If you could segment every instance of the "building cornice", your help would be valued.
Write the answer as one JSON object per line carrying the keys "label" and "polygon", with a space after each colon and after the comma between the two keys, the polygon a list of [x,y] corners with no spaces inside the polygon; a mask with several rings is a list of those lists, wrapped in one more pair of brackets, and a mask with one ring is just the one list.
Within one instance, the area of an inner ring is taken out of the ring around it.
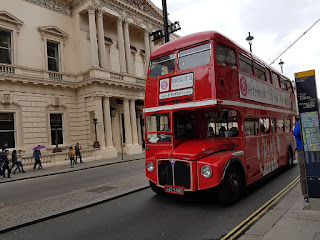
{"label": "building cornice", "polygon": [[139,15],[145,19],[142,20],[145,25],[152,25],[154,29],[156,29],[162,26],[162,18],[161,11],[153,4],[147,0],[86,0],[22,0],[39,6],[50,10],[55,11],[68,16],[72,16],[74,11],[81,7],[89,2],[102,6],[119,13],[125,9],[128,15],[132,16],[135,14]]}

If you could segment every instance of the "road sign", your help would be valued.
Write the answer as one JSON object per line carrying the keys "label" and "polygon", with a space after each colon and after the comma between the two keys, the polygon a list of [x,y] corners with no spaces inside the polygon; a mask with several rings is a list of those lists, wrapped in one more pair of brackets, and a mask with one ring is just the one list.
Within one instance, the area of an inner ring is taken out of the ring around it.
{"label": "road sign", "polygon": [[320,199],[320,140],[319,119],[318,102],[315,78],[315,73],[314,69],[309,71],[295,73],[295,77],[297,93],[298,106],[300,118],[300,122],[301,130],[305,161],[308,192],[309,198],[315,198]]}

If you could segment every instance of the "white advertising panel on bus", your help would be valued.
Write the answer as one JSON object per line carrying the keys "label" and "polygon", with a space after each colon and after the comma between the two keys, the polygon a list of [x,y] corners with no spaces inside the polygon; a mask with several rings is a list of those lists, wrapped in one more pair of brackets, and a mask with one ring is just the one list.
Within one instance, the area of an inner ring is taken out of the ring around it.
{"label": "white advertising panel on bus", "polygon": [[182,88],[192,87],[193,85],[193,73],[188,73],[183,75],[172,77],[171,82],[171,90],[184,89]]}
{"label": "white advertising panel on bus", "polygon": [[189,95],[193,94],[193,88],[191,88],[187,89],[181,90],[169,92],[159,94],[159,99],[164,99],[168,98],[179,97],[187,95]]}
{"label": "white advertising panel on bus", "polygon": [[254,79],[239,73],[239,82],[240,98],[271,104],[278,106],[284,107],[287,106],[291,106],[290,94],[265,83]]}

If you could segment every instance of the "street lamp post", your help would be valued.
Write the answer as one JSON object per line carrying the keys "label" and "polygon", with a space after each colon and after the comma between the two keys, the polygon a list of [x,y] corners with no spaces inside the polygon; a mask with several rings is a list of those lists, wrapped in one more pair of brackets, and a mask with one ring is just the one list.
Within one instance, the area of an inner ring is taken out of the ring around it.
{"label": "street lamp post", "polygon": [[98,123],[96,118],[94,118],[93,121],[95,128],[95,141],[93,147],[94,148],[100,148],[100,145],[98,141],[97,140],[97,131],[96,127],[97,123]]}
{"label": "street lamp post", "polygon": [[167,8],[167,5],[166,0],[162,0],[163,17],[164,27],[164,33],[165,39],[165,43],[169,42],[168,24]]}
{"label": "street lamp post", "polygon": [[250,51],[252,54],[252,41],[254,38],[254,37],[250,35],[250,31],[249,34],[247,38],[246,37],[246,41],[248,41],[250,47]]}
{"label": "street lamp post", "polygon": [[284,63],[281,58],[279,64],[280,66],[282,74],[283,72],[283,67]]}
{"label": "street lamp post", "polygon": [[55,128],[55,143],[56,147],[53,149],[52,153],[61,152],[62,152],[60,148],[58,146],[58,132],[57,130],[59,126],[60,126],[58,121],[53,121],[53,126],[51,126]]}

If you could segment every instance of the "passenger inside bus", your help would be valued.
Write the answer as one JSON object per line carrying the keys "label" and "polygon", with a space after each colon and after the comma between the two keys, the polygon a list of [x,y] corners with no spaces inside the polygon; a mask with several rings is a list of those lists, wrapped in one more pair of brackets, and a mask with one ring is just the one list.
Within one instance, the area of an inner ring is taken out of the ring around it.
{"label": "passenger inside bus", "polygon": [[233,110],[224,109],[219,112],[217,111],[212,111],[205,113],[205,118],[207,118],[207,136],[210,137],[235,137],[239,136],[237,112]]}

